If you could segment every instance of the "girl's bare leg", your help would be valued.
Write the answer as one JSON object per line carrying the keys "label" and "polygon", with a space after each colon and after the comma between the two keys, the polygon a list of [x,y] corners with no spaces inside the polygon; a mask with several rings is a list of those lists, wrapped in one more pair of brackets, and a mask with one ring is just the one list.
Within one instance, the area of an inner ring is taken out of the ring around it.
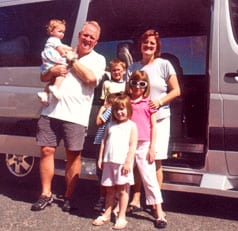
{"label": "girl's bare leg", "polygon": [[104,217],[108,219],[112,218],[111,217],[111,213],[114,205],[116,192],[116,187],[114,186],[110,187],[105,187],[106,189],[106,195],[105,208],[105,212],[103,214]]}
{"label": "girl's bare leg", "polygon": [[125,185],[123,185],[117,186],[117,189],[119,193],[119,208],[118,219],[124,219],[125,221],[126,217],[126,212],[129,200],[129,185],[127,184]]}

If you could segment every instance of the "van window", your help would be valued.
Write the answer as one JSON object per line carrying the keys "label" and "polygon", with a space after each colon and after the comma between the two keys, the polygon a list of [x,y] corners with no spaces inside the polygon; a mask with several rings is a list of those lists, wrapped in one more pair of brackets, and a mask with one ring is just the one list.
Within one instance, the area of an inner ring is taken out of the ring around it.
{"label": "van window", "polygon": [[[206,66],[208,49],[208,40],[210,32],[210,15],[211,13],[209,4],[204,3],[207,1],[193,0],[192,5],[190,0],[162,0],[158,1],[150,0],[124,0],[120,1],[102,0],[99,0],[90,2],[87,20],[97,20],[102,27],[102,32],[99,43],[96,49],[101,53],[105,55],[108,61],[116,55],[117,44],[126,40],[136,44],[138,37],[146,30],[150,28],[158,30],[162,41],[162,53],[170,53],[176,56],[179,60],[182,68],[185,75],[205,75],[207,68]],[[138,47],[134,46],[137,51],[138,55]]]}
{"label": "van window", "polygon": [[188,37],[167,38],[163,38],[161,39],[162,49],[161,47],[162,53],[167,52],[176,55],[179,60],[180,60],[180,64],[183,69],[183,74],[186,75],[198,75],[205,74],[206,66],[207,41],[207,36],[186,36]]}
{"label": "van window", "polygon": [[238,43],[238,1],[236,0],[230,0],[230,14],[232,26],[234,37],[237,43]]}
{"label": "van window", "polygon": [[[160,51],[163,53],[170,53],[175,55],[180,60],[180,64],[183,69],[183,75],[204,75],[206,70],[206,65],[207,43],[207,36],[188,36],[186,37],[180,37],[162,38],[161,41],[162,46]],[[118,41],[101,42],[96,46],[96,50],[106,56],[107,63],[118,55],[116,51],[118,44],[126,42],[133,43],[133,40],[122,40]]]}
{"label": "van window", "polygon": [[71,43],[73,33],[73,29],[75,24],[78,8],[80,1],[76,0],[66,0],[68,1],[59,0],[57,1],[49,1],[11,6],[3,7],[0,8],[0,19],[1,23],[0,30],[0,66],[39,66],[41,63],[41,56],[40,54],[44,47],[44,44],[47,38],[46,30],[45,26],[49,20],[54,18],[66,20],[66,25],[67,27],[65,36],[63,42],[67,44]]}

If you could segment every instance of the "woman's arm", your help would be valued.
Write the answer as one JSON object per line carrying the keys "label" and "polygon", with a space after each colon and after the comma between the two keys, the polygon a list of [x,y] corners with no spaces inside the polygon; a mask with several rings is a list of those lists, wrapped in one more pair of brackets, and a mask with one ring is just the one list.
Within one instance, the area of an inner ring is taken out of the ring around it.
{"label": "woman's arm", "polygon": [[155,151],[156,135],[157,130],[156,127],[156,116],[154,112],[152,115],[151,113],[151,138],[150,142],[149,155],[148,161],[151,163],[153,163],[155,159]]}
{"label": "woman's arm", "polygon": [[180,96],[181,93],[178,81],[176,75],[171,75],[168,81],[168,84],[169,90],[168,94],[161,99],[152,99],[150,104],[151,108],[158,108],[164,105],[169,103],[177,97]]}

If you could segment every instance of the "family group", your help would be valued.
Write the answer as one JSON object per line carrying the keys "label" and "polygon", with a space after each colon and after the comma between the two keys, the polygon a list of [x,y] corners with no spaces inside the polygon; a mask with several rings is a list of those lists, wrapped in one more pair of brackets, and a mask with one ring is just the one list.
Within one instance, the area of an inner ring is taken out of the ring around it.
{"label": "family group", "polygon": [[[111,215],[115,216],[115,222],[111,228],[117,230],[124,229],[127,225],[126,214],[132,212],[141,210],[141,186],[143,185],[145,193],[146,204],[150,205],[154,218],[154,224],[156,228],[165,228],[167,224],[166,215],[162,207],[163,200],[161,193],[161,187],[163,180],[163,175],[161,161],[167,158],[170,130],[170,102],[180,95],[180,90],[175,69],[169,61],[160,57],[161,45],[159,34],[155,29],[149,29],[138,38],[138,46],[141,58],[129,65],[118,57],[110,61],[109,65],[110,79],[103,82],[101,98],[102,104],[98,112],[96,123],[98,127],[94,142],[99,149],[97,164],[100,183],[100,192],[99,201],[94,207],[102,213],[96,219],[92,221],[92,225],[97,226],[105,225],[111,221]],[[62,43],[66,27],[65,21],[57,20],[51,20],[47,26],[47,30],[49,37],[42,52],[41,81],[48,82],[44,92],[37,93],[43,105],[38,125],[36,140],[41,149],[40,167],[39,165],[42,191],[38,200],[32,205],[31,210],[36,211],[42,210],[53,202],[51,185],[54,174],[54,157],[56,149],[61,139],[63,139],[66,152],[66,190],[62,207],[63,211],[70,211],[73,206],[73,202],[71,197],[81,170],[81,156],[95,88],[101,81],[106,69],[106,62],[105,57],[94,50],[100,36],[101,29],[97,21],[86,21],[78,35],[78,44],[76,50]],[[129,203],[131,190],[132,197]]]}

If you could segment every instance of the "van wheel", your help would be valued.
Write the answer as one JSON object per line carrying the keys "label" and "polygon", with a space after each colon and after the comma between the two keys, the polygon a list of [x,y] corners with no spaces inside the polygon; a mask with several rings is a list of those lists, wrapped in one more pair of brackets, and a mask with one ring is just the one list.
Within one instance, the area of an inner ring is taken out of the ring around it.
{"label": "van wheel", "polygon": [[7,177],[9,177],[13,179],[26,179],[32,176],[35,171],[32,170],[36,168],[34,168],[36,164],[35,163],[35,157],[31,156],[24,155],[20,154],[5,154],[5,164],[3,159],[1,162],[3,162],[0,164],[2,167],[4,171],[3,175]]}

